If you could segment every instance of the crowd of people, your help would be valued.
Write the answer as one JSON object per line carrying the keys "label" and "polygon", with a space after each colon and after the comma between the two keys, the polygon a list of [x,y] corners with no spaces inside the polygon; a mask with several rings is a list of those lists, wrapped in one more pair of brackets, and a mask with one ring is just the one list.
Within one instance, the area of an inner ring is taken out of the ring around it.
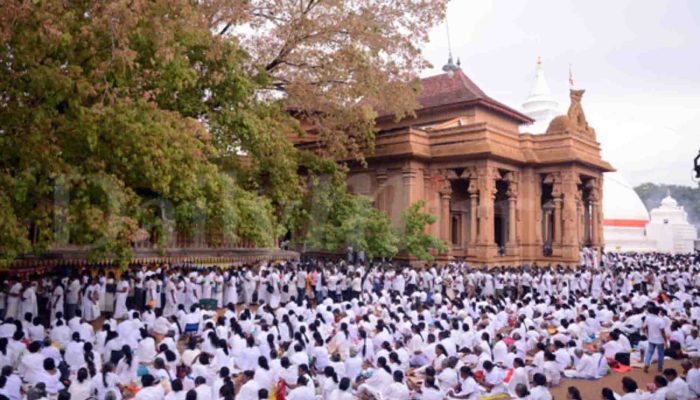
{"label": "crowd of people", "polygon": [[[577,267],[523,265],[515,267],[475,268],[461,261],[416,268],[401,264],[311,260],[229,267],[189,265],[137,265],[123,271],[95,268],[57,271],[23,277],[6,275],[0,297],[0,400],[55,398],[62,400],[116,400],[133,397],[138,400],[363,399],[552,399],[551,389],[576,380],[598,380],[612,372],[621,383],[621,393],[603,386],[599,397],[605,400],[664,399],[686,400],[700,397],[700,253],[685,255],[649,254],[610,254]],[[631,368],[643,369],[652,384],[638,382],[624,374]],[[568,399],[583,398],[574,384],[566,389]]]}

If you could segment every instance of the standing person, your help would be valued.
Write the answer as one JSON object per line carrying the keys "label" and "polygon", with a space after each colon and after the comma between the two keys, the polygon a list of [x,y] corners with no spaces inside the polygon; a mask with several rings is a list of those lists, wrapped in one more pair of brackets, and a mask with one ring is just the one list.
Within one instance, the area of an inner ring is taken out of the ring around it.
{"label": "standing person", "polygon": [[105,304],[106,302],[106,295],[107,279],[104,270],[100,269],[98,273],[97,279],[97,283],[100,289],[97,291],[98,297],[98,304],[100,313],[104,313],[106,310]]}
{"label": "standing person", "polygon": [[243,286],[244,298],[245,304],[250,305],[253,301],[253,296],[255,289],[255,281],[250,271],[246,268],[243,273]]}
{"label": "standing person", "polygon": [[127,299],[130,286],[129,283],[129,276],[125,274],[120,281],[117,286],[115,296],[115,305],[113,318],[117,319],[121,319],[126,318],[128,310],[127,307]]}
{"label": "standing person", "polygon": [[55,279],[54,286],[51,296],[49,304],[50,314],[50,322],[52,327],[58,313],[64,314],[64,289],[59,279]]}
{"label": "standing person", "polygon": [[213,280],[214,283],[213,288],[213,296],[217,303],[217,308],[221,308],[224,307],[224,280],[220,270],[218,268],[215,272]]}
{"label": "standing person", "polygon": [[65,315],[67,320],[69,320],[75,316],[75,312],[77,308],[79,298],[80,286],[80,282],[78,278],[74,276],[69,282],[66,294]]}
{"label": "standing person", "polygon": [[155,275],[150,276],[146,277],[144,285],[145,294],[146,298],[146,305],[151,307],[155,311],[160,308],[160,295],[157,289],[158,285]]}
{"label": "standing person", "polygon": [[105,287],[105,298],[103,311],[108,315],[113,314],[114,310],[115,297],[116,287],[116,281],[114,272],[109,272],[107,276]]}
{"label": "standing person", "polygon": [[100,314],[99,297],[100,286],[96,279],[92,278],[86,287],[83,293],[82,308],[82,314],[84,319],[89,322],[92,322],[99,318]]}
{"label": "standing person", "polygon": [[236,274],[230,270],[224,273],[225,292],[224,299],[224,306],[231,304],[237,305],[238,301],[237,284],[237,279]]}
{"label": "standing person", "polygon": [[306,288],[306,284],[307,272],[303,267],[299,267],[296,273],[296,277],[297,297],[296,301],[298,305],[301,305],[303,300],[305,296]]}
{"label": "standing person", "polygon": [[165,293],[165,305],[163,309],[163,316],[170,317],[174,315],[177,311],[177,307],[178,303],[177,298],[177,287],[175,281],[175,276],[166,277]]}
{"label": "standing person", "polygon": [[133,284],[134,288],[134,292],[132,308],[137,309],[135,310],[143,311],[145,303],[145,299],[144,284],[145,275],[143,271],[143,267],[139,267],[134,277]]}
{"label": "standing person", "polygon": [[10,287],[7,298],[7,305],[5,319],[10,318],[17,319],[19,311],[20,297],[22,293],[22,285],[19,281],[15,281],[12,279],[8,279],[8,284]]}
{"label": "standing person", "polygon": [[272,269],[267,278],[267,285],[273,290],[269,294],[268,303],[273,310],[279,308],[281,299],[280,287],[280,283],[278,271]]}
{"label": "standing person", "polygon": [[32,281],[24,290],[22,296],[22,304],[21,302],[22,315],[27,315],[25,314],[30,313],[33,317],[38,315],[38,305],[36,291],[37,284],[36,281]]}
{"label": "standing person", "polygon": [[665,344],[668,342],[665,331],[666,324],[663,318],[659,317],[659,310],[657,306],[651,305],[648,309],[648,313],[642,328],[647,333],[648,345],[645,355],[645,361],[644,372],[647,373],[655,352],[657,353],[657,370],[662,373],[663,369]]}

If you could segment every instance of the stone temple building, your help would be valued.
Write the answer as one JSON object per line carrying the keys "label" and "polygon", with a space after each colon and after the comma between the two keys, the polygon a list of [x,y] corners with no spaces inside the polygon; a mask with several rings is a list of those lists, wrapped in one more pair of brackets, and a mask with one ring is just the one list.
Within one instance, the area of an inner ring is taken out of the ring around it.
{"label": "stone temple building", "polygon": [[457,66],[449,62],[443,69],[444,73],[422,79],[422,91],[419,95],[420,108],[415,111],[415,116],[398,121],[391,115],[380,115],[377,119],[376,149],[367,159],[367,165],[350,164],[348,186],[351,192],[371,196],[376,207],[387,212],[398,227],[401,213],[411,204],[421,200],[426,201],[426,210],[437,217],[437,222],[427,229],[448,244],[449,252],[441,259],[464,259],[475,264],[492,265],[526,262],[574,264],[579,262],[581,247],[590,246],[599,250],[602,246],[602,197],[603,173],[613,171],[612,166],[601,158],[595,131],[587,122],[581,102],[584,90],[571,90],[569,111],[552,119],[544,132],[525,129],[522,134],[520,126],[534,123],[534,119],[488,96]]}

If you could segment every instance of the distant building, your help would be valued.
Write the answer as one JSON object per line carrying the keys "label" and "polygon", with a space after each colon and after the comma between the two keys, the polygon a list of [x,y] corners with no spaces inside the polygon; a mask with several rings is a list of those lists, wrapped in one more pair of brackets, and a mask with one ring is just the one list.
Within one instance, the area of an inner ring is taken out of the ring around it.
{"label": "distant building", "polygon": [[662,200],[660,206],[651,210],[651,220],[646,226],[647,238],[655,243],[657,251],[673,253],[676,254],[693,252],[695,240],[697,239],[697,232],[695,227],[688,222],[687,214],[682,206],[679,206],[676,200],[672,198],[669,190],[668,195]]}

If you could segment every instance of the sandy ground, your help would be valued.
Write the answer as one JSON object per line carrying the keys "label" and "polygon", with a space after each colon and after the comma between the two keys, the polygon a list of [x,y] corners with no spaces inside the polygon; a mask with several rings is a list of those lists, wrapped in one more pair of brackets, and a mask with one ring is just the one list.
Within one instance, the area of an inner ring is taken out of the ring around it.
{"label": "sandy ground", "polygon": [[[630,372],[624,373],[619,373],[613,372],[600,380],[594,381],[582,380],[562,379],[560,386],[550,389],[555,400],[565,400],[567,397],[567,390],[569,386],[574,386],[579,389],[584,400],[597,400],[601,399],[601,392],[603,388],[607,387],[619,394],[623,394],[621,381],[623,377],[627,376],[635,380],[641,389],[646,390],[646,385],[653,382],[654,376],[656,376],[656,365],[654,362],[649,370],[649,373],[645,374],[642,369],[633,368]],[[675,368],[680,374],[682,370],[678,361],[667,359],[664,362],[664,368]]]}

